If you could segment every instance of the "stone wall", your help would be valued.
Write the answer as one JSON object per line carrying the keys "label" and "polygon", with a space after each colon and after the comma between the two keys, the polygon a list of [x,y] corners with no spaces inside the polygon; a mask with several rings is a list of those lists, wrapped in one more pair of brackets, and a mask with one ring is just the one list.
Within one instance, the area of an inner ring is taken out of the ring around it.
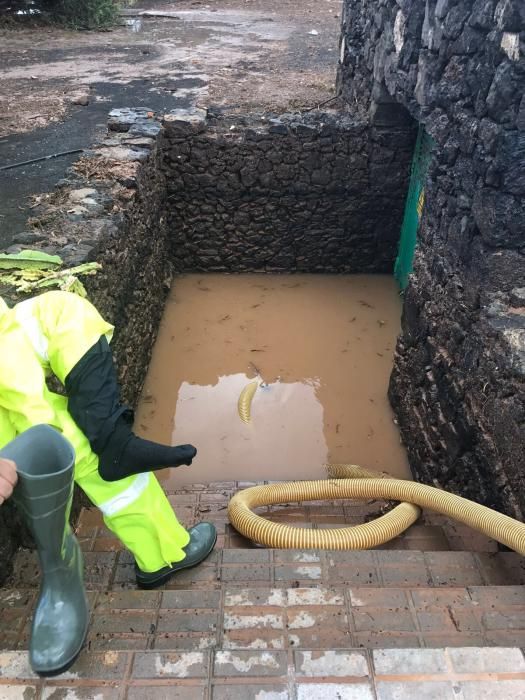
{"label": "stone wall", "polygon": [[423,124],[436,143],[425,190],[425,202],[413,277],[406,293],[402,333],[397,347],[390,391],[414,474],[425,482],[435,483],[522,519],[525,513],[525,307],[523,288],[525,284],[525,2],[517,0],[345,0],[338,82],[349,111],[368,116],[370,123],[397,124],[408,114]]}
{"label": "stone wall", "polygon": [[174,115],[165,120],[168,149],[164,152],[170,210],[169,226],[175,264],[180,271],[229,272],[267,271],[273,272],[391,272],[395,257],[415,133],[411,123],[385,129],[379,126],[369,129],[363,121],[333,113],[255,118],[242,117],[207,119],[196,111],[192,120]]}

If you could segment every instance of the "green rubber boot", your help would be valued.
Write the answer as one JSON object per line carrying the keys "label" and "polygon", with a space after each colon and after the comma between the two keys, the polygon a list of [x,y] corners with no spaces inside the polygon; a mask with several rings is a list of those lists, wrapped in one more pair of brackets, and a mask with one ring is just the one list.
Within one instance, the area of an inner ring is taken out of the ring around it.
{"label": "green rubber boot", "polygon": [[69,521],[73,484],[74,451],[69,442],[58,432],[48,426],[40,425],[28,429],[0,451],[0,457],[14,460],[17,464],[18,482],[13,495],[13,499],[32,533],[37,547],[42,574],[40,592],[33,619],[29,654],[31,667],[40,676],[52,676],[63,672],[72,665],[81,650],[86,636],[89,616],[83,581],[83,557],[78,543],[70,528]]}
{"label": "green rubber boot", "polygon": [[173,575],[182,570],[194,567],[206,559],[211,553],[215,546],[217,538],[217,532],[215,527],[212,523],[202,522],[189,529],[190,541],[184,548],[185,556],[183,560],[173,563],[170,567],[165,567],[155,572],[142,572],[136,564],[135,566],[136,580],[139,587],[145,589],[153,589],[167,582]]}

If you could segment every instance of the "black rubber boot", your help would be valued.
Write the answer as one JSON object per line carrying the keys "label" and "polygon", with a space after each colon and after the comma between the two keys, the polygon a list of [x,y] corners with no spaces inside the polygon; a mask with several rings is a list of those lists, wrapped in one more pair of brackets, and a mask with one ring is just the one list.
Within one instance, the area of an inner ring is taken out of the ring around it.
{"label": "black rubber boot", "polygon": [[196,566],[209,556],[215,546],[217,538],[216,528],[213,524],[206,522],[202,522],[193,527],[188,531],[190,535],[190,542],[184,549],[186,556],[183,560],[173,563],[171,567],[165,567],[155,572],[149,573],[143,572],[136,565],[136,580],[139,587],[145,589],[153,589],[163,584],[179,571]]}
{"label": "black rubber boot", "polygon": [[167,467],[189,466],[196,454],[196,449],[191,445],[168,446],[149,441],[135,435],[132,430],[133,412],[131,408],[122,404],[120,400],[120,392],[110,347],[105,337],[101,337],[78,362],[65,379],[65,386],[68,397],[68,409],[73,419],[88,439],[92,449],[99,458],[99,473],[105,481],[116,481],[132,475]]}
{"label": "black rubber boot", "polygon": [[107,481],[116,481],[131,475],[168,467],[175,467],[183,465],[190,465],[197,452],[196,448],[191,445],[167,446],[138,437],[132,432],[130,423],[122,415],[117,422],[116,427],[99,456],[99,472],[102,478]]}
{"label": "black rubber boot", "polygon": [[17,463],[18,482],[13,495],[13,499],[31,531],[35,541],[41,566],[42,578],[39,596],[33,618],[29,653],[31,667],[40,676],[52,676],[63,672],[72,665],[81,650],[86,636],[89,616],[83,581],[83,557],[77,540],[72,533],[69,523],[73,484],[74,450],[58,431],[42,424],[31,428],[19,436],[0,451],[0,457],[11,459]]}

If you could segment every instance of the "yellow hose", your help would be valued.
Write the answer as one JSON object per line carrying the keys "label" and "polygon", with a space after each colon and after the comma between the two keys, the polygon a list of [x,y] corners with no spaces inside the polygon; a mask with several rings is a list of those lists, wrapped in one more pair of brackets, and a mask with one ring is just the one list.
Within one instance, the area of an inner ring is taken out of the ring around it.
{"label": "yellow hose", "polygon": [[251,420],[251,403],[254,395],[258,387],[258,381],[254,381],[245,386],[240,395],[238,401],[238,412],[241,419],[244,423],[249,423]]}
{"label": "yellow hose", "polygon": [[[353,465],[328,465],[329,480],[305,481],[257,486],[238,492],[230,501],[228,508],[229,520],[240,533],[256,542],[270,547],[281,548],[346,550],[372,548],[384,543],[397,536],[417,520],[420,513],[419,507],[427,508],[450,517],[475,529],[525,556],[525,524],[498,512],[459,496],[416,482],[387,478]],[[253,508],[290,502],[331,499],[387,499],[401,502],[393,510],[371,522],[357,526],[322,530],[311,530],[270,522],[252,512]]]}

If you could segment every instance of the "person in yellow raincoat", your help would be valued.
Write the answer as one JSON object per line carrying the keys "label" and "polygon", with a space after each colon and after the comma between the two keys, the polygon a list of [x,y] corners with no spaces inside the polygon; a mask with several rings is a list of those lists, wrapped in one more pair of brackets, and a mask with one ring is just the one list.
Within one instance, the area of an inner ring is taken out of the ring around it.
{"label": "person in yellow raincoat", "polygon": [[[44,423],[58,429],[72,444],[76,454],[74,480],[102,512],[105,523],[135,556],[137,584],[145,588],[153,588],[163,583],[177,571],[198,564],[212,551],[216,540],[215,527],[208,523],[200,523],[188,531],[179,523],[163,491],[151,469],[190,463],[196,452],[192,446],[165,446],[143,440],[131,433],[132,411],[121,404],[109,345],[114,329],[87,300],[69,292],[52,291],[19,303],[10,309],[0,297],[0,449],[31,426]],[[46,384],[46,374],[52,373],[64,384],[68,398],[50,391]]]}

